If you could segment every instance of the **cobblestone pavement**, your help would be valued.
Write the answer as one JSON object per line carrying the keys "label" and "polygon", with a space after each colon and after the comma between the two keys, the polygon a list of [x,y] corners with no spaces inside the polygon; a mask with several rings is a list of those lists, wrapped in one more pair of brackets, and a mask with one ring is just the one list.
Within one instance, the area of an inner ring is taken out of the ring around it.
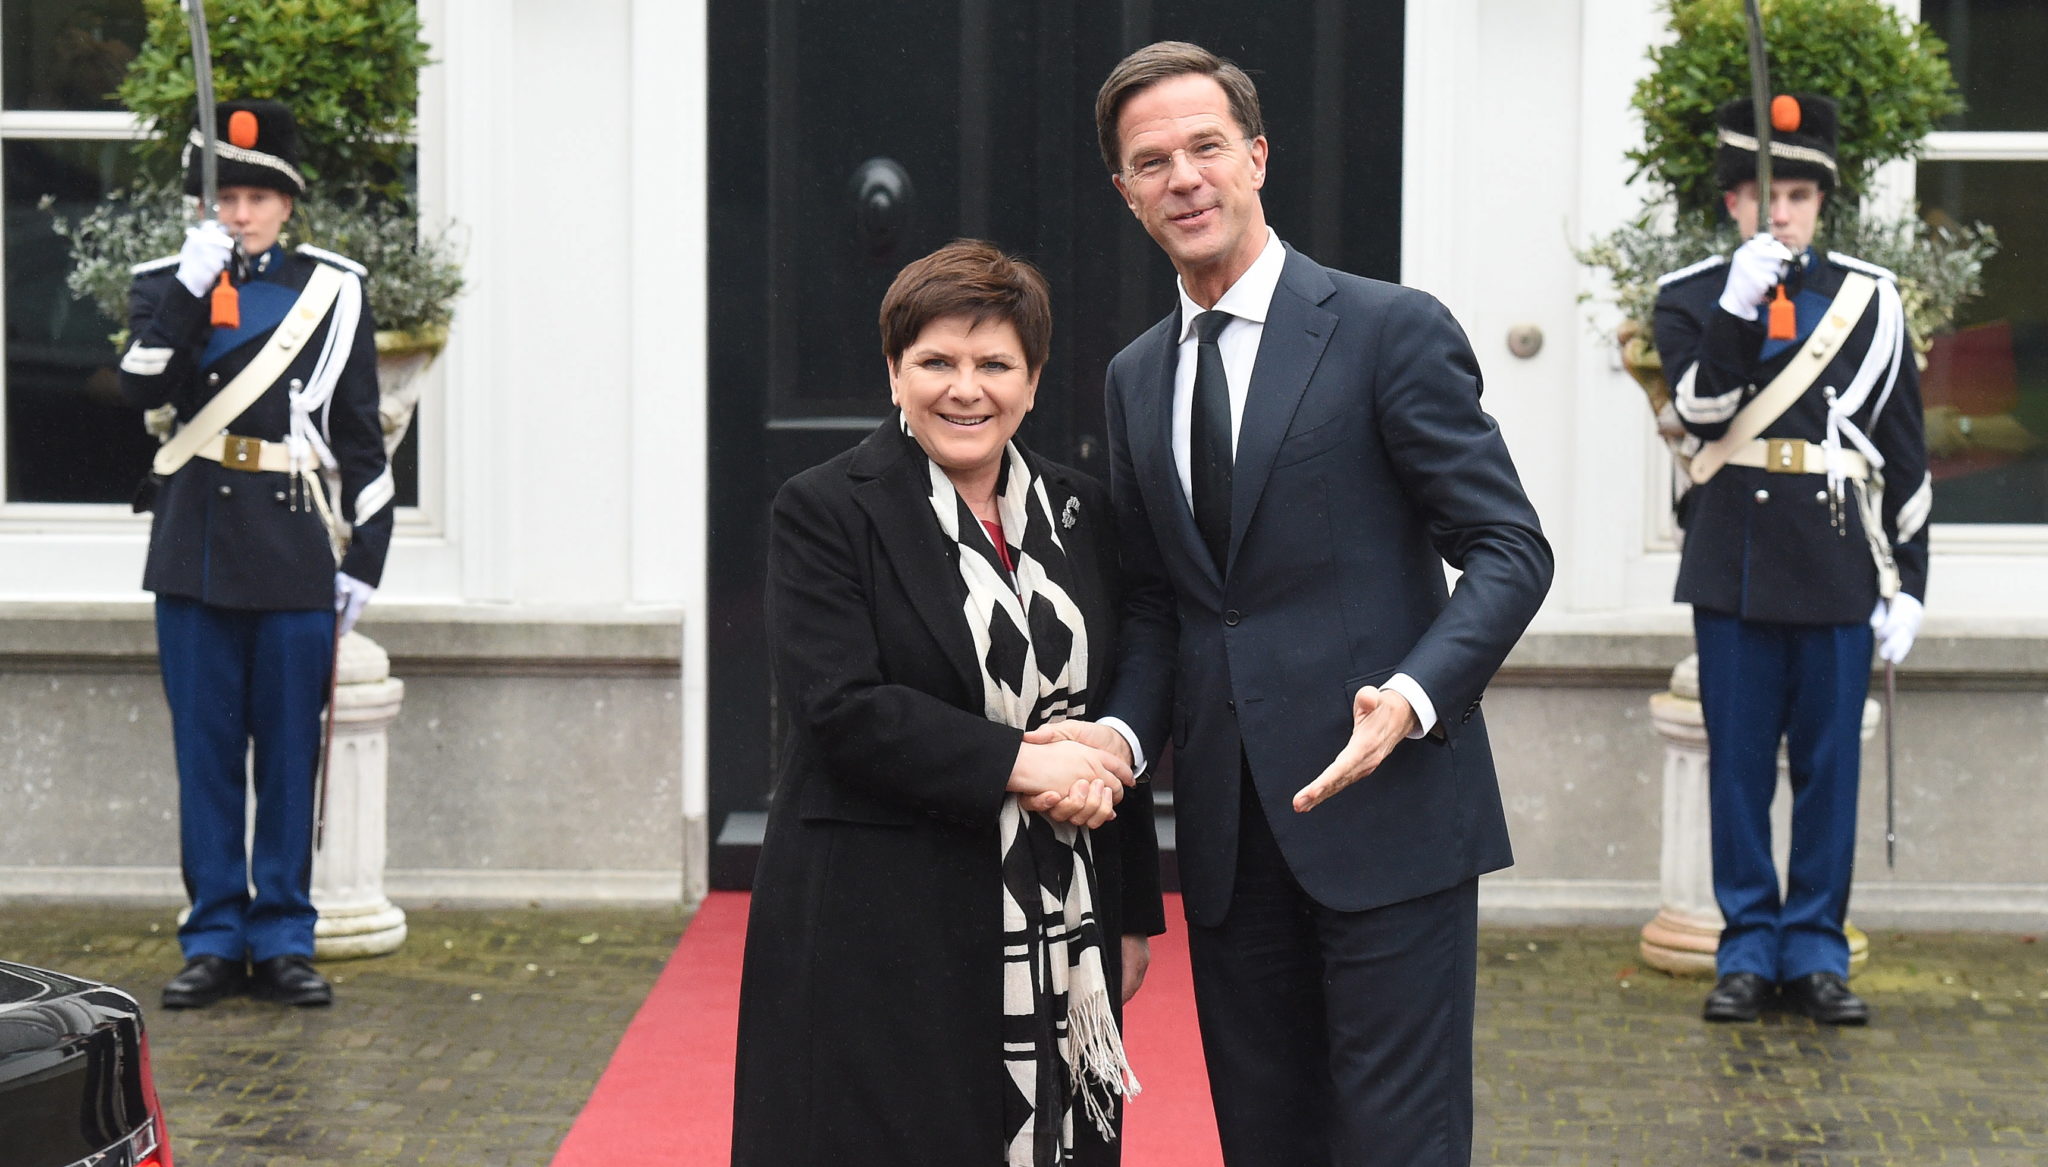
{"label": "cobblestone pavement", "polygon": [[1708,1025],[1697,1016],[1708,982],[1673,978],[1640,965],[1633,931],[1622,929],[1484,931],[1481,944],[1476,1042],[1478,1118],[1475,1163],[1692,1167],[1763,1163],[1819,1167],[1915,1167],[1954,1164],[2012,1167],[2048,1165],[2048,945],[2010,935],[1872,934],[1870,966],[1852,984],[1873,1005],[1873,1024],[1865,1029],[1821,1027],[1796,1014],[1769,1013],[1758,1024]]}
{"label": "cobblestone pavement", "polygon": [[294,1009],[241,997],[182,1013],[156,1007],[162,983],[180,966],[172,910],[0,904],[0,956],[108,981],[134,994],[145,1005],[159,1092],[169,1118],[177,1167],[375,1167],[389,1165],[524,1167],[548,1163],[681,933],[685,918],[678,910],[506,911],[409,910],[407,943],[390,957],[322,964],[337,989],[334,1007]]}
{"label": "cobblestone pavement", "polygon": [[[2001,935],[1874,934],[1872,968],[1855,982],[1877,1011],[1871,1028],[1831,1030],[1779,1013],[1753,1025],[1709,1026],[1697,1020],[1704,981],[1674,979],[1640,966],[1632,929],[1486,929],[1480,947],[1476,1163],[1702,1167],[1764,1163],[1825,1167],[2048,1164],[2048,945]],[[183,1014],[154,1009],[158,987],[178,963],[168,910],[0,904],[0,956],[90,975],[128,988],[149,1005],[152,1043],[180,1167],[279,1167],[547,1163],[686,922],[679,911],[411,911],[409,942],[390,958],[326,964],[340,997],[332,1010],[290,1010],[242,999]]]}

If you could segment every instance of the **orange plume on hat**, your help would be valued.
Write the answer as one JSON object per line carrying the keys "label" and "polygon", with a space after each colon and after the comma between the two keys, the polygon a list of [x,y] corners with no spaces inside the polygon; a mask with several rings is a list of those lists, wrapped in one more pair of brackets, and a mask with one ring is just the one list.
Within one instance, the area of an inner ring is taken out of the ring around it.
{"label": "orange plume on hat", "polygon": [[239,109],[232,112],[228,120],[227,137],[231,144],[242,149],[254,149],[259,137],[258,121],[254,113],[245,109]]}
{"label": "orange plume on hat", "polygon": [[1790,94],[1780,94],[1772,100],[1770,108],[1770,119],[1773,130],[1782,133],[1792,133],[1799,130],[1802,120],[1802,112],[1798,100]]}

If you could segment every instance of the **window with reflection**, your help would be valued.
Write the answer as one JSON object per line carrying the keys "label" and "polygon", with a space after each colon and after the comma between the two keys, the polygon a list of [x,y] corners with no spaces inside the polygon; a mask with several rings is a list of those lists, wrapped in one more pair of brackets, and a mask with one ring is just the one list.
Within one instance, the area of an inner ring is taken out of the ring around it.
{"label": "window with reflection", "polygon": [[1918,166],[1917,192],[1924,214],[1935,222],[1985,223],[1997,230],[2003,249],[1986,264],[1984,297],[1964,306],[1951,333],[1934,338],[1923,383],[1935,493],[1932,520],[1937,523],[2048,524],[2048,75],[2039,66],[2040,47],[2048,44],[2048,7],[2037,0],[1923,0],[1920,18],[1948,43],[1951,65],[1969,108],[1943,126],[1959,149],[1966,149],[1972,134],[2027,135],[2002,139],[1998,160],[1929,158]]}
{"label": "window with reflection", "polygon": [[[121,403],[116,384],[116,354],[109,336],[122,326],[67,290],[70,246],[52,230],[52,215],[75,219],[132,178],[130,147],[121,131],[126,119],[112,93],[142,39],[144,23],[140,0],[7,0],[0,8],[0,71],[5,140],[0,147],[0,192],[4,192],[4,226],[5,412],[5,498],[11,502],[119,502],[130,498],[155,445],[135,411]],[[99,118],[50,119],[49,115],[99,114]]]}
{"label": "window with reflection", "polygon": [[121,111],[122,107],[114,93],[143,39],[145,23],[141,0],[6,0],[0,7],[0,91],[6,110]]}

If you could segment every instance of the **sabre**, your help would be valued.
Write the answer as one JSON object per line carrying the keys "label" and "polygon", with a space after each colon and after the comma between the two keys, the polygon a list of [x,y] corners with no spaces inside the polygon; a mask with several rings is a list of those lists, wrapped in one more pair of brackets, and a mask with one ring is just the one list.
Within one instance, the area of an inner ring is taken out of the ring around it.
{"label": "sabre", "polygon": [[[217,107],[211,66],[210,41],[203,0],[180,0],[187,15],[192,49],[198,122],[201,138],[201,184],[202,214],[205,218],[218,220],[218,144]],[[228,273],[224,270],[211,296],[211,323],[216,327],[239,328],[238,294]]]}
{"label": "sabre", "polygon": [[201,147],[202,207],[205,218],[218,218],[217,111],[211,66],[209,33],[204,11],[204,0],[181,0],[187,14],[192,50]]}
{"label": "sabre", "polygon": [[1748,52],[1751,70],[1751,85],[1755,135],[1758,143],[1757,174],[1759,213],[1767,224],[1770,206],[1771,160],[1771,97],[1768,79],[1764,37],[1758,0],[1745,0],[1748,34]]}
{"label": "sabre", "polygon": [[1895,842],[1894,745],[1895,663],[1886,659],[1884,669],[1884,708],[1886,780],[1886,822],[1885,835],[1887,868],[1895,869]]}
{"label": "sabre", "polygon": [[[1758,0],[1745,0],[1751,79],[1753,119],[1757,148],[1758,230],[1768,231],[1771,211],[1771,139],[1773,115],[1761,14]],[[1775,298],[1769,306],[1766,335],[1772,340],[1791,340],[1798,334],[1795,311],[1785,292],[1784,284],[1780,281]]]}

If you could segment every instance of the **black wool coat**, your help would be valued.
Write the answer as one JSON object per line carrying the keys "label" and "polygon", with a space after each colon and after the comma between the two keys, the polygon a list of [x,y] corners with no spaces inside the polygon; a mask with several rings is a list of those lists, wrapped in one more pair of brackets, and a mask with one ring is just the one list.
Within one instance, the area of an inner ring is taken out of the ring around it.
{"label": "black wool coat", "polygon": [[[892,418],[853,450],[788,480],[774,500],[767,593],[771,649],[780,699],[792,720],[754,886],[739,1016],[733,1163],[739,1167],[998,1163],[1004,1140],[998,814],[1021,732],[986,719],[953,543],[942,534],[927,502],[927,459]],[[1090,644],[1089,692],[1099,701],[1116,655],[1115,534],[1107,493],[1094,479],[1027,454],[1057,516],[1072,511],[1077,523],[1059,531],[1071,557]],[[1111,993],[1119,985],[1119,934],[1164,931],[1149,788],[1140,784],[1092,839]],[[1080,1163],[1114,1165],[1118,1149],[1084,1137]]]}

